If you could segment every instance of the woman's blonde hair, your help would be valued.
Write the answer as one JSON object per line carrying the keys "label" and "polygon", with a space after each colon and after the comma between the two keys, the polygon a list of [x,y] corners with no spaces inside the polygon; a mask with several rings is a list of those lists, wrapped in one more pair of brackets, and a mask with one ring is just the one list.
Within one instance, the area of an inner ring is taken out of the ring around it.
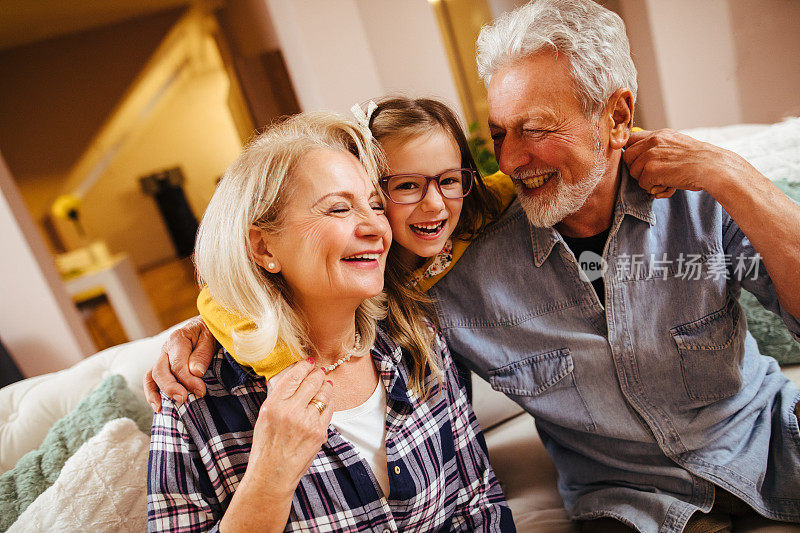
{"label": "woman's blonde hair", "polygon": [[[308,355],[316,353],[309,338],[305,320],[294,306],[290,289],[281,275],[267,272],[254,261],[250,254],[249,231],[254,225],[268,233],[280,232],[285,219],[285,209],[291,197],[294,170],[305,155],[316,149],[338,150],[350,153],[358,158],[378,189],[379,168],[383,166],[381,153],[370,134],[353,122],[333,113],[311,112],[296,115],[272,126],[252,140],[222,178],[200,224],[195,247],[195,261],[200,283],[207,286],[216,302],[230,312],[251,318],[257,326],[254,332],[234,332],[243,351],[263,356],[266,349],[271,349],[268,332],[277,324],[277,335],[286,348],[297,354]],[[387,287],[388,291],[362,302],[356,312],[356,328],[362,339],[362,346],[368,349],[375,343],[377,322],[385,318],[389,334],[410,356],[410,386],[416,393],[425,394],[425,375],[430,370],[439,379],[441,366],[434,356],[430,333],[411,328],[404,320],[399,326],[386,309],[405,311],[411,302],[397,301],[400,293]]]}

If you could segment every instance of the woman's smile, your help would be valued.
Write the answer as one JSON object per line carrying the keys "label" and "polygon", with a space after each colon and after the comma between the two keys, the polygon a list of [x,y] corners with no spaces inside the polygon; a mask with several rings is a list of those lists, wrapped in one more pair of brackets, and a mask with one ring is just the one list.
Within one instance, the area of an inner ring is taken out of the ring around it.
{"label": "woman's smile", "polygon": [[380,268],[380,261],[384,253],[383,248],[378,250],[366,251],[353,254],[342,258],[341,261],[352,267],[366,269]]}

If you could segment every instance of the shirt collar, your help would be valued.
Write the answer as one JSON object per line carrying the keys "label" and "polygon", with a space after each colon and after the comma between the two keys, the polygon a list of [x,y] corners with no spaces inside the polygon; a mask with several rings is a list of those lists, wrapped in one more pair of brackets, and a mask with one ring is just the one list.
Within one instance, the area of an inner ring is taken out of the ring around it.
{"label": "shirt collar", "polygon": [[375,342],[371,353],[380,374],[381,379],[387,391],[387,395],[394,400],[406,404],[411,404],[408,394],[407,384],[408,374],[400,369],[405,367],[401,365],[403,354],[402,349],[385,331],[379,323]]}
{"label": "shirt collar", "polygon": [[621,179],[620,190],[618,194],[615,209],[615,227],[617,219],[621,219],[625,215],[631,215],[647,223],[652,226],[656,224],[656,218],[653,208],[653,201],[647,192],[639,186],[637,181],[631,177],[628,168],[623,159],[620,159],[620,167]]}
{"label": "shirt collar", "polygon": [[[625,215],[630,215],[652,225],[656,224],[656,217],[652,207],[653,202],[646,191],[638,186],[638,182],[631,177],[624,160],[620,159],[619,167],[621,176],[620,185],[615,205],[615,213],[610,235],[615,235]],[[530,230],[533,249],[533,257],[536,267],[541,267],[552,251],[557,242],[564,242],[560,233],[553,228],[541,228],[530,226]]]}
{"label": "shirt collar", "polygon": [[261,382],[265,384],[264,378],[255,373],[252,368],[243,366],[236,362],[234,358],[223,348],[220,348],[218,360],[217,358],[219,380],[226,389],[231,391],[249,382]]}

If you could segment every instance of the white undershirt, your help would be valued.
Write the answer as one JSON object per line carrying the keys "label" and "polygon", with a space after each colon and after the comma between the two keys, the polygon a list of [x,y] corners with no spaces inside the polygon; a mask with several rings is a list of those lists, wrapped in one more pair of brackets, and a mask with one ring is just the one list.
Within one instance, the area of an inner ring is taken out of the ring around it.
{"label": "white undershirt", "polygon": [[331,423],[345,439],[350,442],[366,461],[372,470],[385,496],[389,495],[389,482],[385,441],[385,426],[387,405],[386,398],[386,391],[379,379],[376,388],[370,397],[362,404],[353,408],[334,412]]}

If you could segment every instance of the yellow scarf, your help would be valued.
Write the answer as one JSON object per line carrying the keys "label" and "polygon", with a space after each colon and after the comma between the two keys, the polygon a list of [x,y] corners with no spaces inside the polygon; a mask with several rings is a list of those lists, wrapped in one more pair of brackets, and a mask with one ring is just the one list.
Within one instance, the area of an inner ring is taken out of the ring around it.
{"label": "yellow scarf", "polygon": [[[232,331],[246,332],[255,329],[255,324],[251,319],[230,312],[219,305],[213,298],[208,288],[204,287],[198,296],[197,307],[204,322],[217,340],[239,364],[251,368],[259,375],[269,379],[287,367],[303,358],[301,354],[294,353],[279,339],[277,345],[269,355],[255,362],[241,360],[236,354],[232,338]],[[413,273],[413,279],[417,279],[419,288],[423,291],[427,291],[446,275],[465,252],[471,241],[453,239],[452,248],[447,255],[452,256],[443,261],[438,257],[431,258]],[[512,182],[507,176],[499,172],[484,178],[484,184],[500,198],[502,212],[514,201],[515,194]],[[430,271],[431,264],[440,259],[439,268]]]}

